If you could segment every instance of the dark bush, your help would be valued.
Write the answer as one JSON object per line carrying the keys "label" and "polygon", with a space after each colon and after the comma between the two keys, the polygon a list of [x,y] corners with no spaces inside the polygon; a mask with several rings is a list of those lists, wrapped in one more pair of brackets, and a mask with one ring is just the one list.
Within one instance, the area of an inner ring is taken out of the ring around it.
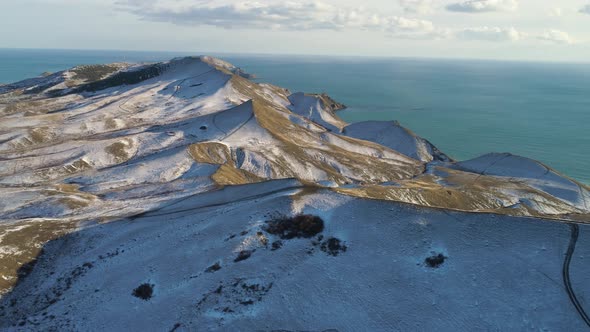
{"label": "dark bush", "polygon": [[324,227],[324,222],[320,217],[312,215],[297,215],[293,217],[281,216],[268,221],[264,230],[270,234],[277,235],[282,239],[303,238],[309,238],[323,231]]}
{"label": "dark bush", "polygon": [[428,257],[425,260],[426,265],[431,268],[437,268],[444,263],[444,262],[448,257],[445,256],[441,253],[439,253],[439,254]]}
{"label": "dark bush", "polygon": [[148,283],[144,283],[134,289],[132,295],[139,298],[147,301],[148,300],[152,298],[154,285]]}
{"label": "dark bush", "polygon": [[152,64],[136,70],[118,72],[104,79],[99,80],[87,83],[79,86],[74,89],[74,92],[82,92],[86,91],[93,92],[117,86],[137,84],[143,81],[157,76],[161,74],[165,68],[159,64]]}
{"label": "dark bush", "polygon": [[340,239],[334,238],[332,237],[322,243],[320,249],[328,254],[333,256],[337,256],[338,254],[346,251],[347,250],[347,246]]}
{"label": "dark bush", "polygon": [[283,244],[282,241],[278,240],[272,243],[271,248],[272,251],[277,250],[281,248]]}
{"label": "dark bush", "polygon": [[252,251],[250,250],[242,250],[234,260],[234,262],[237,262],[242,261],[247,259],[252,255]]}
{"label": "dark bush", "polygon": [[83,80],[88,82],[92,82],[97,81],[108,75],[112,74],[113,72],[118,71],[116,67],[108,65],[85,65],[79,66],[70,71],[74,74],[73,78],[76,79]]}
{"label": "dark bush", "polygon": [[216,263],[212,265],[205,270],[205,272],[210,273],[217,271],[221,269],[221,264],[220,266],[219,262],[216,262]]}

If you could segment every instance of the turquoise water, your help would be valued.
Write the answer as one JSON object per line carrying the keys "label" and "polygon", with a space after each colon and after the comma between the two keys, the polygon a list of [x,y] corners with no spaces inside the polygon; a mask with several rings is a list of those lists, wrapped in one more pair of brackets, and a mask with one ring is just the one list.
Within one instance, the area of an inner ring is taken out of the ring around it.
{"label": "turquoise water", "polygon": [[[590,182],[590,65],[452,60],[314,57],[298,56],[261,56],[217,55],[258,76],[259,80],[289,88],[293,91],[325,92],[350,107],[339,115],[349,122],[368,120],[398,120],[419,135],[428,139],[445,152],[457,159],[467,159],[489,152],[510,152],[539,160],[572,177],[586,183]],[[54,71],[85,63],[103,63],[117,61],[154,61],[187,54],[103,51],[98,52],[80,51],[0,50],[0,82],[10,82],[36,75],[45,71]]]}

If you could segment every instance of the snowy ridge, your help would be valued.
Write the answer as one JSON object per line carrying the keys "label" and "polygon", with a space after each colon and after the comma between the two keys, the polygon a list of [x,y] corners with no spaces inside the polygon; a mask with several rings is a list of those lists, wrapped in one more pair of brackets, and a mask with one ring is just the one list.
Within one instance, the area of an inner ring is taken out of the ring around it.
{"label": "snowy ridge", "polygon": [[[345,123],[335,113],[344,106],[323,94],[292,93],[281,87],[253,82],[239,67],[211,57],[186,57],[155,64],[117,64],[80,67],[0,87],[0,262],[0,295],[0,328],[23,326],[75,330],[142,328],[140,323],[125,320],[125,307],[154,318],[143,323],[170,329],[178,323],[187,328],[202,327],[225,330],[252,329],[428,330],[436,325],[448,329],[501,329],[506,326],[552,329],[559,325],[543,311],[568,304],[561,287],[555,285],[561,250],[569,235],[567,224],[540,221],[590,222],[590,189],[533,160],[507,154],[491,154],[459,163],[396,122]],[[479,254],[501,266],[503,257],[516,249],[523,252],[519,259],[546,259],[547,266],[519,265],[512,257],[508,268],[496,269],[492,276],[484,268],[476,268],[472,286],[489,284],[491,279],[502,283],[527,273],[538,289],[549,289],[543,299],[527,288],[522,299],[509,298],[509,293],[492,286],[494,295],[488,302],[478,300],[465,310],[464,299],[474,297],[475,288],[462,289],[448,280],[459,276]],[[313,213],[326,222],[323,238],[286,240],[281,250],[272,246],[277,236],[266,232],[264,225],[276,214]],[[402,269],[395,282],[431,290],[413,299],[435,316],[431,322],[406,312],[392,299],[410,296],[391,289],[390,300],[380,296],[390,269]],[[345,311],[369,305],[376,314],[359,317],[336,316],[332,321],[316,311],[319,305],[354,295],[346,284],[354,281],[376,287],[361,290],[354,302],[342,306]],[[500,327],[493,318],[474,321],[476,316],[508,300],[531,317],[522,324],[509,316]],[[141,282],[157,284],[153,301],[136,302],[130,291]],[[450,256],[448,267],[433,270],[422,263],[430,250]],[[320,270],[315,276],[329,279],[310,291],[299,282],[315,268]],[[487,237],[491,238],[498,255],[466,249]],[[298,315],[281,306],[281,293],[308,319],[292,325]],[[45,244],[45,254],[26,279],[23,272]],[[514,232],[533,232],[536,236],[517,246]],[[368,303],[373,296],[384,306],[399,309],[390,315]],[[379,234],[398,234],[393,242],[383,238],[375,247],[369,243]],[[176,314],[153,311],[174,304],[182,309]],[[113,306],[95,315],[92,310],[105,301]],[[385,263],[386,253],[399,252],[391,266]],[[525,305],[531,296],[540,310],[532,312]],[[363,258],[373,252],[381,257],[369,265]],[[77,313],[63,312],[69,303],[78,303]],[[377,263],[377,275],[368,276],[358,269],[374,269]],[[465,311],[461,318],[444,321],[443,317]],[[218,262],[220,272],[202,272]],[[22,280],[12,293],[7,293],[18,280],[20,268]],[[556,235],[564,243],[544,242]],[[572,328],[580,327],[574,317],[568,321]],[[283,318],[267,319],[278,312],[285,313]],[[432,277],[446,286],[436,289]],[[360,275],[359,279],[345,279],[342,275]],[[530,270],[542,269],[543,279]],[[480,232],[461,238],[473,228]],[[420,234],[428,234],[428,240],[420,242]],[[23,299],[12,307],[11,298]],[[581,251],[590,249],[578,240]],[[260,272],[251,266],[266,265]],[[579,269],[581,257],[572,262]],[[545,258],[544,249],[555,253]],[[215,285],[233,292],[217,291]],[[436,304],[447,301],[447,309]],[[194,265],[183,263],[190,257]]]}
{"label": "snowy ridge", "polygon": [[348,136],[375,142],[382,145],[402,153],[412,158],[425,162],[429,162],[434,160],[447,162],[452,160],[447,156],[438,150],[434,145],[422,138],[417,136],[406,128],[402,127],[398,122],[374,121],[366,121],[348,125],[344,128],[343,133]]}

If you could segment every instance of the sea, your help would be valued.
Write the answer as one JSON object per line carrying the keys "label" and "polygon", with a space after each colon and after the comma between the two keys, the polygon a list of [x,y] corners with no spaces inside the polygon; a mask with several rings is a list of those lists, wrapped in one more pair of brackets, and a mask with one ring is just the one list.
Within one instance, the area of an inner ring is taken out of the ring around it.
{"label": "sea", "polygon": [[[396,120],[420,136],[426,138],[447,154],[458,160],[465,160],[490,152],[509,152],[538,160],[566,175],[590,185],[590,64],[435,59],[320,56],[221,54],[207,53],[230,62],[257,77],[256,81],[272,83],[296,91],[327,93],[348,108],[338,114],[348,122],[372,120]],[[36,76],[44,72],[53,72],[84,64],[120,62],[148,62],[164,60],[178,56],[199,55],[199,52],[161,52],[0,49],[0,83],[9,83]]]}

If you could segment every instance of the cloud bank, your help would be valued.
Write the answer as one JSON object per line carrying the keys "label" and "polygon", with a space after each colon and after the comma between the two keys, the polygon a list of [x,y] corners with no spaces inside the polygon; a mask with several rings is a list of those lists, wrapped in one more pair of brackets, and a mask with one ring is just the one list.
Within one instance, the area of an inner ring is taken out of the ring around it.
{"label": "cloud bank", "polygon": [[555,30],[554,29],[550,30],[547,30],[541,35],[537,37],[537,39],[557,44],[572,44],[576,43],[576,40],[567,33],[559,30]]}
{"label": "cloud bank", "polygon": [[461,2],[455,3],[446,6],[447,10],[457,12],[473,13],[490,12],[509,11],[513,11],[517,10],[519,5],[518,0],[469,0]]}
{"label": "cloud bank", "polygon": [[279,30],[341,30],[351,28],[375,31],[382,31],[389,35],[399,38],[419,39],[430,38],[439,38],[445,34],[438,30],[431,21],[421,19],[398,16],[387,16],[361,8],[353,8],[337,7],[333,5],[317,1],[292,1],[282,2],[268,1],[262,2],[238,1],[222,4],[217,1],[173,1],[149,0],[143,1],[135,0],[119,1],[119,5],[146,20],[165,22],[180,25],[207,25],[229,29],[236,28],[270,29]]}
{"label": "cloud bank", "polygon": [[[557,30],[547,30],[541,33],[528,34],[511,27],[482,26],[476,27],[449,29],[436,26],[432,21],[413,17],[388,15],[361,7],[355,8],[339,6],[319,1],[310,0],[282,2],[278,0],[268,0],[264,2],[241,0],[118,0],[118,6],[146,20],[188,26],[196,26],[207,25],[227,29],[242,28],[266,30],[293,31],[323,30],[342,31],[347,29],[380,32],[385,36],[401,39],[429,40],[438,39],[454,39],[466,41],[514,42],[524,40],[539,40],[559,44],[572,44],[576,41],[565,32]],[[465,12],[514,11],[518,6],[518,0],[467,0],[446,6],[447,10]],[[398,0],[400,7],[410,16],[431,12],[433,8],[433,0]]]}
{"label": "cloud bank", "polygon": [[461,39],[468,40],[474,40],[493,41],[497,42],[504,41],[518,41],[524,38],[526,35],[518,31],[514,27],[509,28],[489,27],[477,27],[473,28],[468,28],[461,31],[457,33],[457,37]]}

